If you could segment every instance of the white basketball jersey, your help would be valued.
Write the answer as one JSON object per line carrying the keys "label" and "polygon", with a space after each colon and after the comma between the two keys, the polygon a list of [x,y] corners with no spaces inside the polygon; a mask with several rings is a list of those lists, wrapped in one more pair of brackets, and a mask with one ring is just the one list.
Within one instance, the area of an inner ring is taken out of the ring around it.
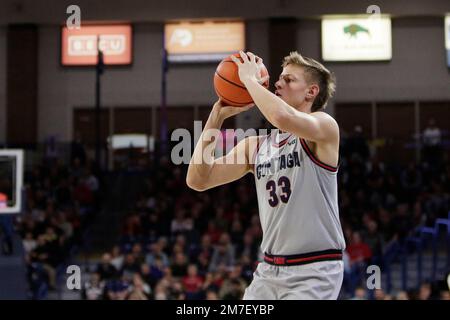
{"label": "white basketball jersey", "polygon": [[263,237],[261,248],[263,252],[275,255],[289,255],[300,254],[331,249],[345,249],[345,242],[339,218],[337,182],[337,172],[338,168],[327,165],[318,160],[309,149],[304,140],[290,133],[282,133],[278,130],[272,130],[272,134],[260,138],[260,142],[255,154],[254,174],[257,192],[260,219],[263,231]]}

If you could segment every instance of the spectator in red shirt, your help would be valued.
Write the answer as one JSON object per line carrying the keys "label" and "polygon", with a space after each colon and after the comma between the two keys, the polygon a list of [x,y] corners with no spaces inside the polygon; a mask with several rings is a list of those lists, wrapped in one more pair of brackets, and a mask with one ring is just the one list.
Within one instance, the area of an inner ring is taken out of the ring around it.
{"label": "spectator in red shirt", "polygon": [[215,244],[218,242],[222,233],[223,232],[219,229],[218,229],[213,220],[208,221],[208,225],[206,233],[210,238],[212,243]]}
{"label": "spectator in red shirt", "polygon": [[368,244],[362,241],[361,237],[359,232],[353,232],[350,241],[350,243],[347,248],[346,251],[349,257],[350,263],[350,270],[349,289],[352,295],[354,293],[354,289],[359,285],[361,285],[364,278],[366,266],[372,256],[372,252]]}
{"label": "spectator in red shirt", "polygon": [[198,274],[198,270],[196,265],[192,264],[191,263],[188,267],[187,276],[183,277],[182,282],[184,289],[186,293],[186,299],[189,300],[200,299],[199,295],[202,289],[203,283],[203,279]]}
{"label": "spectator in red shirt", "polygon": [[359,232],[353,232],[351,240],[349,246],[347,247],[347,251],[350,257],[350,262],[352,266],[355,263],[361,263],[365,264],[365,263],[369,262],[372,256],[372,252],[368,244],[367,244],[362,240],[360,235]]}

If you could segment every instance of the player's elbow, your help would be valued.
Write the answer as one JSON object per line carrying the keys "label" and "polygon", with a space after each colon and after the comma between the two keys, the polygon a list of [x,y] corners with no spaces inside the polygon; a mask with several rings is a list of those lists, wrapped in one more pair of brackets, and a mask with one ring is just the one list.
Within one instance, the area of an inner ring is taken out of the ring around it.
{"label": "player's elbow", "polygon": [[186,183],[188,187],[196,191],[201,192],[202,192],[208,189],[206,183],[202,182],[201,179],[198,179],[189,175],[186,178]]}

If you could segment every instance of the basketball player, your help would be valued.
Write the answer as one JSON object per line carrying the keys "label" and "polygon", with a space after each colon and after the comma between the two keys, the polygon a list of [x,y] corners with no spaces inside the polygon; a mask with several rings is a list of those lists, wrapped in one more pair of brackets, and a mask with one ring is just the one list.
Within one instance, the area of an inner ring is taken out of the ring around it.
{"label": "basketball player", "polygon": [[[240,52],[243,62],[233,58],[238,67],[240,79],[250,93],[254,102],[264,116],[277,130],[266,136],[249,137],[241,141],[225,157],[214,160],[213,150],[202,156],[203,150],[216,142],[201,137],[192,157],[187,176],[187,184],[195,190],[202,191],[236,180],[250,172],[254,173],[258,199],[259,212],[263,233],[261,248],[264,253],[264,262],[260,263],[254,273],[253,281],[245,291],[244,299],[337,299],[343,280],[342,250],[346,247],[339,219],[337,184],[339,140],[339,128],[335,120],[323,110],[335,89],[334,77],[325,67],[316,61],[294,52],[284,58],[282,72],[275,86],[275,93],[271,93],[260,84],[265,82],[258,74],[263,61],[251,53]],[[216,101],[202,134],[210,128],[220,128],[226,118],[249,109],[251,105],[241,108],[224,106]],[[246,163],[226,164],[243,155]]]}

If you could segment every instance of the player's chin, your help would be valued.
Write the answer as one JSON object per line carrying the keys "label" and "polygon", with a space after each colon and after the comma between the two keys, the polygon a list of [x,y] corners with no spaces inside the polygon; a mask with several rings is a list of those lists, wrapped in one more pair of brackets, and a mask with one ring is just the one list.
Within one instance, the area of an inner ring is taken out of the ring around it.
{"label": "player's chin", "polygon": [[278,96],[279,98],[285,102],[285,103],[290,104],[291,101],[286,97],[284,96]]}

